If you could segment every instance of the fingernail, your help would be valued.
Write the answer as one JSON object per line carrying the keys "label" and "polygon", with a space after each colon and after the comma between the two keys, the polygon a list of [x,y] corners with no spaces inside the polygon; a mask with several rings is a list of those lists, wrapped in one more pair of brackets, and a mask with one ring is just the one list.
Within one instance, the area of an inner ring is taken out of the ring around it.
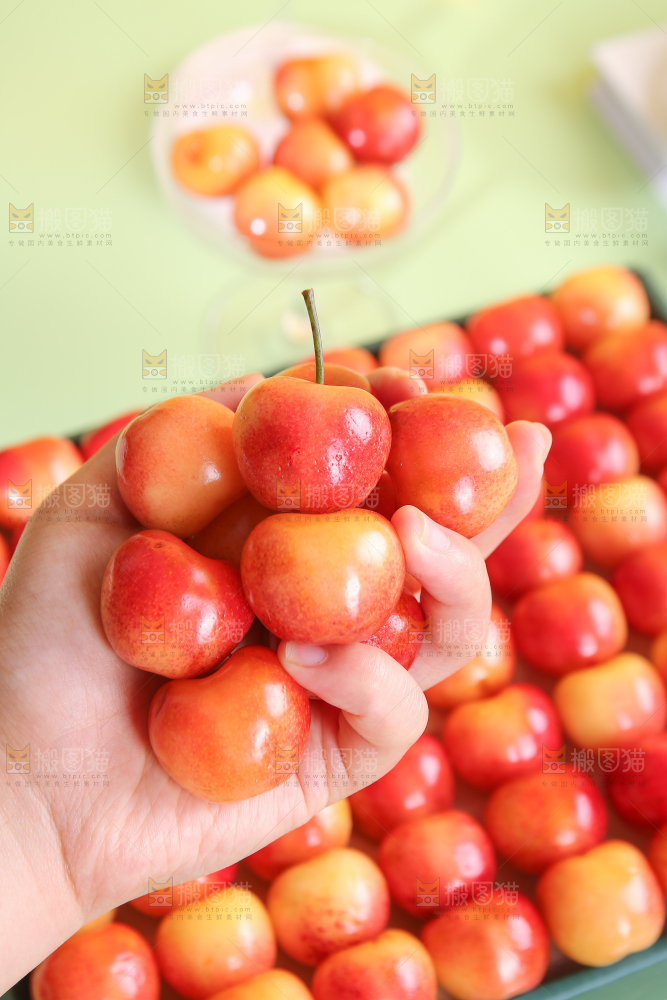
{"label": "fingernail", "polygon": [[549,429],[544,425],[537,422],[533,422],[533,427],[535,432],[539,437],[542,443],[543,457],[545,457],[551,447],[552,439],[552,435]]}
{"label": "fingernail", "polygon": [[285,648],[284,655],[287,660],[297,666],[310,667],[322,664],[328,658],[328,653],[326,649],[320,646],[308,644],[302,644],[294,642],[287,642]]}
{"label": "fingernail", "polygon": [[439,525],[426,516],[420,510],[419,515],[422,521],[422,527],[419,535],[419,539],[422,545],[432,551],[442,553],[448,550],[451,543],[448,535],[444,529]]}

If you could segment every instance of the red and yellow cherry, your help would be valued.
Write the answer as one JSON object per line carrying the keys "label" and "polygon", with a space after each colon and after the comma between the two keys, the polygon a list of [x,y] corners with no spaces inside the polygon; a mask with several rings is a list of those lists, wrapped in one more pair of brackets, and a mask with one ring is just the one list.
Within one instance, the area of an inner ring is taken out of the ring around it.
{"label": "red and yellow cherry", "polygon": [[354,165],[345,172],[337,174],[324,184],[321,195],[324,210],[329,212],[329,225],[334,232],[350,240],[381,240],[399,230],[408,217],[409,197],[402,183],[384,168],[373,164]]}
{"label": "red and yellow cherry", "polygon": [[[434,963],[439,984],[451,996],[463,1000],[504,1000],[538,987],[546,972],[549,961],[549,938],[544,922],[533,904],[522,894],[516,893],[516,902],[512,907],[499,905],[497,900],[485,909],[484,915],[495,919],[480,919],[480,906],[474,899],[424,926],[421,937]],[[496,905],[501,912],[493,914]]]}
{"label": "red and yellow cherry", "polygon": [[420,649],[421,643],[420,633],[424,622],[424,616],[418,601],[404,590],[399,597],[398,601],[385,623],[371,636],[361,642],[378,647],[391,656],[407,669],[411,667]]}
{"label": "red and yellow cherry", "polygon": [[0,452],[0,487],[2,494],[0,505],[0,527],[11,529],[26,523],[32,513],[49,493],[75,473],[82,463],[82,456],[78,448],[68,439],[56,437],[44,437],[13,446]]}
{"label": "red and yellow cherry", "polygon": [[172,678],[196,677],[209,671],[229,654],[249,629],[254,616],[243,595],[239,573],[233,566],[218,559],[209,559],[190,548],[186,543],[164,531],[148,530],[133,535],[118,548],[107,565],[102,583],[101,610],[102,622],[108,641],[118,656],[133,666]]}
{"label": "red and yellow cherry", "polygon": [[481,699],[497,693],[510,682],[514,674],[516,659],[513,639],[510,631],[509,622],[504,613],[497,605],[493,604],[484,648],[482,652],[446,678],[424,691],[428,704],[436,708],[451,709],[466,702]]}
{"label": "red and yellow cherry", "polygon": [[654,397],[638,403],[627,415],[626,419],[627,425],[636,443],[643,470],[651,474],[657,474],[667,462],[667,393],[662,393]]}
{"label": "red and yellow cherry", "polygon": [[30,994],[33,1000],[59,1000],[76,996],[86,1000],[103,997],[133,1000],[159,1000],[160,984],[158,968],[148,941],[134,929],[122,923],[110,923],[93,932],[71,937],[31,973]]}
{"label": "red and yellow cherry", "polygon": [[349,149],[324,121],[312,118],[296,122],[279,143],[274,154],[273,163],[288,170],[315,191],[320,191],[327,181],[351,168],[354,162]]}
{"label": "red and yellow cherry", "polygon": [[503,598],[515,600],[527,591],[539,586],[572,577],[583,568],[583,553],[577,540],[568,527],[560,521],[532,520],[520,523],[486,560],[487,569],[492,588]]}
{"label": "red and yellow cherry", "polygon": [[[346,386],[365,390],[370,393],[371,389],[368,379],[356,371],[345,366],[333,363],[323,363],[323,384],[330,386]],[[306,361],[289,367],[277,374],[281,376],[301,379],[313,383],[317,382],[316,361]]]}
{"label": "red and yellow cherry", "polygon": [[228,867],[207,875],[173,886],[171,904],[157,892],[149,893],[129,901],[130,905],[140,912],[155,919],[159,919],[173,912],[182,906],[189,906],[202,900],[206,902],[215,902],[222,891],[229,887],[233,882],[236,873],[237,865],[233,864]]}
{"label": "red and yellow cherry", "polygon": [[519,297],[488,307],[473,315],[466,323],[466,329],[471,339],[475,351],[485,355],[509,355],[515,362],[539,353],[551,353],[562,350],[564,346],[564,337],[562,325],[558,312],[549,300],[541,296],[532,295]]}
{"label": "red and yellow cherry", "polygon": [[612,577],[612,584],[620,598],[630,625],[639,631],[651,635],[655,635],[667,628],[667,542],[632,553],[617,566]]}
{"label": "red and yellow cherry", "polygon": [[170,398],[152,407],[134,419],[121,433],[116,446],[116,467],[121,495],[129,510],[144,527],[164,530],[183,538],[199,531],[227,506],[242,496],[246,489],[235,458],[232,443],[232,423],[235,415],[227,407],[200,396],[191,395]]}
{"label": "red and yellow cherry", "polygon": [[117,907],[87,922],[81,927],[70,937],[75,937],[99,930],[101,928],[106,926],[115,920],[117,913]]}
{"label": "red and yellow cherry", "polygon": [[239,570],[244,545],[253,528],[261,521],[270,516],[272,512],[262,505],[249,493],[245,493],[242,497],[227,507],[203,529],[188,539],[188,544],[198,552],[210,559],[226,560]]}
{"label": "red and yellow cherry", "polygon": [[637,745],[621,754],[617,751],[611,762],[617,766],[606,782],[609,796],[618,813],[628,822],[640,828],[656,828],[667,822],[667,789],[665,781],[667,762],[667,733],[663,731],[640,739]]}
{"label": "red and yellow cherry", "polygon": [[615,411],[624,411],[645,399],[667,390],[667,326],[659,321],[652,320],[630,337],[611,335],[596,341],[585,353],[583,360],[593,379],[599,405],[604,408]]}
{"label": "red and yellow cherry", "polygon": [[395,489],[389,475],[385,469],[382,473],[376,485],[366,498],[360,502],[357,506],[361,508],[375,512],[390,520],[396,509],[396,502]]}
{"label": "red and yellow cherry", "polygon": [[305,862],[328,851],[348,846],[352,830],[352,815],[349,799],[341,799],[312,816],[306,823],[282,836],[245,858],[245,862],[252,871],[267,881],[272,881],[282,872],[293,865]]}
{"label": "red and yellow cherry", "polygon": [[120,431],[137,416],[143,411],[136,410],[125,414],[113,420],[98,428],[83,435],[79,442],[79,446],[85,462],[93,456],[103,445]]}
{"label": "red and yellow cherry", "polygon": [[375,939],[331,954],[317,967],[312,984],[314,1000],[376,1000],[379,994],[386,1000],[436,1000],[437,984],[433,963],[428,953],[414,936],[403,930],[391,928],[382,933]]}
{"label": "red and yellow cherry", "polygon": [[281,666],[275,653],[265,647],[247,646],[235,651],[221,669],[204,679],[171,681],[159,689],[153,698],[149,716],[149,739],[159,762],[175,781],[198,798],[217,802],[238,801],[274,788],[283,783],[290,775],[275,768],[281,751],[293,752],[295,760],[303,754],[310,726],[310,706],[306,693]]}
{"label": "red and yellow cherry", "polygon": [[525,593],[515,606],[512,619],[513,631],[519,650],[530,663],[541,671],[559,676],[581,668],[606,661],[624,648],[628,633],[627,624],[623,608],[615,592],[608,582],[596,574],[586,572],[564,579],[557,579]]}
{"label": "red and yellow cherry", "polygon": [[[162,977],[180,995],[188,1000],[208,1000],[215,992],[232,987],[272,968],[276,958],[275,934],[267,910],[257,896],[246,890],[240,890],[244,900],[241,905],[238,888],[234,887],[219,892],[214,901],[201,900],[188,907],[188,920],[177,910],[160,921],[155,940],[155,954]],[[228,914],[240,911],[242,904],[244,920],[226,920]]]}
{"label": "red and yellow cherry", "polygon": [[559,759],[543,767],[543,772],[521,776],[501,785],[492,792],[486,804],[484,815],[484,825],[500,855],[511,860],[512,866],[530,874],[540,873],[553,863],[588,850],[604,839],[608,820],[604,799],[591,778]]}
{"label": "red and yellow cherry", "polygon": [[234,207],[234,222],[239,232],[248,239],[250,248],[262,256],[276,258],[307,252],[309,248],[309,235],[311,239],[318,225],[316,215],[322,207],[318,195],[303,181],[281,166],[270,166],[249,176],[236,191]]}
{"label": "red and yellow cherry", "polygon": [[389,415],[393,435],[387,468],[395,487],[398,507],[411,503],[439,523],[470,538],[492,523],[503,510],[513,493],[517,482],[517,463],[504,427],[488,409],[471,401],[444,394],[434,394],[405,401],[392,406]]}
{"label": "red and yellow cherry", "polygon": [[395,826],[409,820],[419,819],[449,809],[452,804],[454,793],[454,774],[441,742],[427,734],[422,734],[396,765],[382,777],[356,792],[349,799],[356,826],[361,833],[378,842]]}
{"label": "red and yellow cherry", "polygon": [[514,363],[511,375],[507,378],[494,378],[494,386],[499,393],[508,421],[522,419],[542,422],[551,429],[567,420],[591,413],[595,404],[595,393],[591,375],[581,362],[571,355],[561,352],[534,355],[519,363]]}
{"label": "red and yellow cherry", "polygon": [[303,980],[293,973],[280,968],[274,968],[214,994],[209,1000],[313,1000],[312,994]]}
{"label": "red and yellow cherry", "polygon": [[172,171],[178,183],[188,192],[207,197],[220,197],[232,193],[246,177],[258,169],[260,160],[258,148],[254,138],[245,130],[234,125],[221,125],[187,133],[179,137],[173,145],[171,157]]}
{"label": "red and yellow cherry", "polygon": [[577,351],[583,351],[599,339],[611,334],[632,337],[649,319],[650,307],[644,286],[635,275],[623,268],[613,265],[603,265],[575,273],[564,280],[551,296],[552,301],[562,320],[568,346]]}
{"label": "red and yellow cherry", "polygon": [[272,883],[267,898],[267,904],[280,946],[290,956],[305,965],[314,966],[330,954],[374,938],[385,928],[389,918],[390,900],[386,882],[382,872],[371,858],[357,850],[341,847],[284,870]]}
{"label": "red and yellow cherry", "polygon": [[543,691],[530,683],[511,684],[493,697],[464,703],[453,709],[446,719],[443,728],[443,739],[447,752],[456,772],[468,783],[481,790],[488,790],[511,778],[541,770],[543,746],[555,751],[562,746],[562,731],[554,703]]}
{"label": "red and yellow cherry", "polygon": [[667,497],[655,480],[639,475],[626,478],[619,482],[597,486],[586,499],[586,506],[578,509],[568,523],[587,556],[602,567],[613,568],[625,558],[631,554],[667,541]]}
{"label": "red and yellow cherry", "polygon": [[451,382],[458,382],[468,374],[468,359],[473,352],[471,341],[461,327],[454,323],[441,322],[400,332],[385,340],[379,351],[380,366],[390,366],[409,371],[413,377],[422,379],[431,391],[438,385],[447,385]]}
{"label": "red and yellow cherry", "polygon": [[4,536],[0,535],[0,582],[1,584],[9,566],[12,554],[10,547]]}
{"label": "red and yellow cherry", "polygon": [[644,854],[632,844],[621,840],[608,840],[583,854],[557,862],[545,871],[537,885],[537,902],[555,944],[569,958],[588,966],[606,966],[630,954],[643,950],[653,944],[661,933],[665,917],[665,907],[661,888]]}
{"label": "red and yellow cherry", "polygon": [[564,728],[569,738],[579,746],[587,748],[635,746],[638,741],[664,729],[667,716],[665,704],[665,687],[658,673],[646,659],[638,654],[627,652],[613,658],[606,663],[575,671],[560,679],[554,690],[553,697]]}
{"label": "red and yellow cherry", "polygon": [[504,418],[504,411],[499,395],[491,385],[482,378],[468,378],[457,381],[450,381],[444,384],[435,384],[427,383],[433,393],[445,393],[472,400],[488,408],[503,422]]}
{"label": "red and yellow cherry", "polygon": [[247,600],[260,621],[277,637],[302,643],[348,643],[370,638],[387,621],[402,592],[405,572],[404,555],[396,532],[385,518],[359,509],[347,509],[330,516],[295,519],[295,515],[278,513],[257,525],[246,542],[241,561],[241,576]]}
{"label": "red and yellow cherry", "polygon": [[349,347],[345,348],[336,348],[323,351],[323,362],[327,363],[343,365],[363,375],[368,375],[368,373],[378,367],[378,361],[374,355],[367,349],[362,347]]}
{"label": "red and yellow cherry", "polygon": [[493,881],[496,870],[496,860],[492,843],[483,827],[471,815],[459,810],[452,809],[418,819],[411,820],[394,826],[381,842],[377,861],[385,875],[393,899],[406,911],[423,919],[429,918],[456,904],[464,891],[471,891],[473,883]]}
{"label": "red and yellow cherry", "polygon": [[319,57],[288,60],[277,69],[275,80],[275,93],[280,109],[287,117],[296,121],[303,119],[327,115],[338,110],[345,101],[358,90],[359,83],[357,66],[352,59],[344,55],[328,55]]}
{"label": "red and yellow cherry", "polygon": [[392,164],[402,160],[414,146],[420,134],[420,120],[408,96],[390,86],[380,85],[370,90],[353,95],[330,119],[333,128],[348,146],[356,159],[364,163]]}

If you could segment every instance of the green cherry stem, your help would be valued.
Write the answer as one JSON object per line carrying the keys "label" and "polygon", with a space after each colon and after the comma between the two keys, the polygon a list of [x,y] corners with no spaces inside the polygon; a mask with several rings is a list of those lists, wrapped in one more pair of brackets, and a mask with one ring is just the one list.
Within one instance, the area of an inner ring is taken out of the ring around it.
{"label": "green cherry stem", "polygon": [[324,380],[322,342],[320,329],[315,304],[313,287],[302,291],[306,306],[312,330],[315,354],[316,372],[316,384],[324,384]]}

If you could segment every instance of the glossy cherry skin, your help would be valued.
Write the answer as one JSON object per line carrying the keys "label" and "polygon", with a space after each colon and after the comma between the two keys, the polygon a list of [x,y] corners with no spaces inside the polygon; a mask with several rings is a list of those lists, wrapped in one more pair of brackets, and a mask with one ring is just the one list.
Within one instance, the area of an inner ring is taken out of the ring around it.
{"label": "glossy cherry skin", "polygon": [[362,508],[377,513],[390,520],[396,510],[396,498],[394,486],[389,475],[385,469],[382,473],[377,483],[365,499],[358,504],[358,508]]}
{"label": "glossy cherry skin", "polygon": [[286,997],[290,1000],[313,1000],[312,994],[303,980],[293,973],[281,968],[273,968],[214,994],[209,1000],[281,1000]]}
{"label": "glossy cherry skin", "polygon": [[486,560],[487,569],[492,588],[502,597],[513,601],[532,588],[574,576],[583,567],[583,553],[577,539],[564,523],[556,521],[534,520],[520,523]]}
{"label": "glossy cherry skin", "polygon": [[425,690],[425,695],[429,705],[442,709],[451,709],[462,703],[483,698],[495,694],[509,683],[513,677],[516,663],[514,644],[509,620],[497,604],[493,604],[483,652],[437,684]]}
{"label": "glossy cherry skin", "polygon": [[345,55],[328,55],[323,57],[295,59],[282,63],[276,72],[275,81],[276,98],[283,114],[296,121],[329,114],[337,110],[358,88],[358,70],[354,61]]}
{"label": "glossy cherry skin", "polygon": [[83,435],[79,442],[79,446],[85,462],[93,456],[103,445],[120,431],[137,416],[143,411],[135,410],[120,416],[98,428]]}
{"label": "glossy cherry skin", "polygon": [[330,178],[323,186],[321,195],[324,210],[328,213],[330,230],[349,241],[364,240],[381,240],[398,231],[407,219],[410,201],[408,189],[399,178],[389,174],[386,167],[368,163],[354,165],[346,171]]}
{"label": "glossy cherry skin", "polygon": [[246,177],[258,169],[260,158],[256,142],[249,132],[234,125],[222,125],[192,132],[179,136],[174,143],[171,156],[172,172],[178,183],[188,192],[205,197],[221,197],[232,193]]}
{"label": "glossy cherry skin", "polygon": [[595,750],[600,747],[635,747],[638,741],[664,729],[667,716],[665,705],[665,687],[658,673],[645,658],[637,654],[627,652],[619,655],[605,663],[572,672],[559,680],[552,694],[567,736],[579,746]]}
{"label": "glossy cherry skin", "polygon": [[136,667],[169,677],[194,677],[207,672],[228,655],[249,629],[254,616],[244,597],[238,571],[226,562],[205,558],[174,536],[162,531],[147,530],[132,536],[117,549],[106,568],[102,583],[101,610],[102,623],[108,640],[114,650],[122,659]]}
{"label": "glossy cherry skin", "polygon": [[392,928],[385,931],[375,939],[335,953],[329,956],[317,967],[312,984],[313,995],[316,1000],[376,1000],[379,993],[386,1000],[436,1000],[437,984],[433,963],[426,951],[414,936],[403,930]]}
{"label": "glossy cherry skin", "polygon": [[364,376],[378,367],[378,360],[368,349],[361,347],[342,347],[327,350],[323,352],[323,359],[325,363],[329,363],[342,365],[358,372]]}
{"label": "glossy cherry skin", "polygon": [[234,414],[226,407],[207,398],[192,395],[169,398],[145,411],[123,429],[116,445],[116,467],[121,495],[129,510],[144,527],[164,530],[183,538],[199,531],[227,506],[243,495],[246,489],[235,459],[232,444],[232,425]]}
{"label": "glossy cherry skin", "polygon": [[[492,843],[482,826],[470,815],[459,810],[449,810],[398,824],[385,836],[380,845],[378,862],[387,879],[392,897],[402,908],[415,916],[427,919],[455,905],[462,890],[471,891],[473,883],[493,880],[496,872],[496,860]],[[424,902],[418,887],[421,883],[426,894],[433,894],[436,898]],[[439,894],[431,887],[439,878]]]}
{"label": "glossy cherry skin", "polygon": [[583,854],[558,862],[546,870],[537,885],[536,898],[550,934],[558,948],[571,959],[590,966],[605,966],[652,945],[661,933],[665,916],[664,902],[659,884],[644,854],[633,845],[621,840],[608,840]]}
{"label": "glossy cherry skin", "polygon": [[627,425],[636,442],[643,470],[651,474],[658,473],[667,462],[667,393],[662,393],[654,397],[638,403],[627,415],[626,419]]}
{"label": "glossy cherry skin", "polygon": [[446,718],[443,729],[443,739],[447,752],[456,772],[471,785],[482,790],[488,790],[511,778],[541,770],[543,746],[555,751],[563,745],[562,731],[554,703],[543,691],[531,684],[517,683],[509,686],[495,696],[458,705]]}
{"label": "glossy cherry skin", "polygon": [[278,838],[271,843],[245,858],[245,863],[254,872],[267,881],[271,881],[283,871],[295,864],[305,862],[330,850],[347,847],[352,831],[352,815],[349,799],[342,799],[322,809],[314,815],[303,825]]}
{"label": "glossy cherry skin", "polygon": [[637,630],[650,635],[655,635],[667,628],[667,542],[647,549],[642,549],[631,554],[616,567],[612,579],[612,583],[621,600],[630,625]]}
{"label": "glossy cherry skin", "polygon": [[203,679],[171,681],[156,692],[149,712],[149,738],[158,760],[173,779],[198,798],[217,802],[238,801],[274,788],[289,778],[291,773],[278,768],[277,764],[288,752],[295,763],[304,751],[310,724],[310,705],[306,693],[282,668],[275,653],[265,647],[247,646],[236,651],[219,671]]}
{"label": "glossy cherry skin", "polygon": [[591,413],[595,404],[595,395],[593,381],[588,371],[579,360],[566,353],[555,352],[535,355],[519,362],[514,362],[511,375],[507,378],[494,378],[494,386],[499,393],[508,421],[522,419],[542,422],[551,429],[568,419]]}
{"label": "glossy cherry skin", "polygon": [[617,482],[637,473],[639,469],[639,456],[635,441],[625,425],[612,414],[597,412],[569,420],[554,429],[551,449],[545,461],[544,478],[554,487],[560,486],[567,479],[568,506],[581,506],[581,487]]}
{"label": "glossy cherry skin", "polygon": [[[309,242],[317,229],[317,214],[321,207],[320,197],[306,183],[283,167],[271,166],[251,174],[237,189],[234,200],[234,222],[237,229],[248,241],[249,247],[261,256],[272,258],[288,257],[309,251]],[[287,218],[281,223],[281,207],[287,212]],[[293,217],[300,207],[298,218]],[[295,229],[288,228],[292,224]]]}
{"label": "glossy cherry skin", "polygon": [[[351,369],[339,364],[329,363],[323,363],[323,371],[324,385],[347,386],[362,389],[368,392],[371,391],[370,383],[366,377]],[[316,384],[316,365],[314,361],[309,360],[290,367],[280,372],[278,376],[284,376],[301,379]]]}
{"label": "glossy cherry skin", "polygon": [[470,538],[494,521],[509,501],[517,482],[517,463],[504,427],[488,409],[471,401],[444,394],[435,393],[394,404],[389,413],[393,437],[387,467],[395,487],[398,507],[411,503],[439,523]]}
{"label": "glossy cherry skin", "polygon": [[622,412],[643,400],[667,389],[667,325],[652,319],[644,328],[634,333],[632,337],[608,336],[595,342],[586,352],[583,359],[592,376],[599,405],[605,409]]}
{"label": "glossy cherry skin", "polygon": [[547,673],[558,676],[583,667],[608,660],[624,647],[628,635],[627,624],[621,603],[610,584],[600,576],[586,572],[572,577],[553,581],[526,593],[516,604],[511,621],[519,650],[533,666]]}
{"label": "glossy cherry skin", "polygon": [[500,911],[496,920],[492,905],[486,908],[494,919],[480,920],[480,904],[470,901],[425,926],[421,937],[434,962],[439,983],[448,994],[461,1000],[504,1000],[538,987],[546,972],[549,960],[549,937],[542,918],[532,903],[522,894],[516,893],[516,902],[511,907],[496,903]]}
{"label": "glossy cherry skin", "polygon": [[[82,456],[78,448],[68,439],[55,437],[44,437],[13,446],[0,452],[0,528],[13,529],[25,524],[33,512],[49,493],[75,473],[82,463]],[[84,502],[90,502],[87,496]]]}
{"label": "glossy cherry skin", "polygon": [[405,573],[404,555],[398,537],[389,522],[379,515],[352,508],[326,517],[299,517],[288,514],[277,514],[257,525],[246,542],[241,561],[241,575],[247,600],[260,621],[275,635],[284,639],[317,644],[357,642],[370,637],[386,622],[401,595]]}
{"label": "glossy cherry skin", "polygon": [[390,366],[410,371],[413,376],[422,378],[429,390],[438,385],[460,380],[468,375],[468,357],[473,354],[471,340],[456,323],[443,322],[430,324],[400,332],[385,340],[379,351],[380,366]]}
{"label": "glossy cherry skin", "polygon": [[424,618],[420,605],[413,596],[404,592],[399,597],[398,601],[385,623],[369,638],[361,641],[382,649],[400,663],[404,668],[409,669],[420,650],[421,640],[419,636]]}
{"label": "glossy cherry skin", "polygon": [[355,159],[364,163],[390,164],[402,160],[414,146],[420,134],[420,121],[408,97],[392,87],[382,85],[351,97],[330,119],[333,129],[349,147]]}
{"label": "glossy cherry skin", "polygon": [[543,772],[525,775],[502,784],[492,792],[486,804],[484,815],[484,825],[500,855],[510,860],[513,866],[530,874],[540,873],[550,865],[566,857],[582,853],[603,840],[607,829],[607,810],[601,794],[589,776],[573,769],[572,764],[558,763],[555,753],[553,765],[543,764]]}
{"label": "glossy cherry skin", "polygon": [[367,496],[380,477],[387,459],[391,442],[389,418],[381,404],[369,393],[362,389],[338,385],[318,385],[302,379],[281,376],[258,383],[243,397],[234,416],[233,435],[234,449],[241,472],[250,491],[260,503],[273,510],[279,509],[282,498],[277,483],[289,488],[300,483],[300,513],[331,513],[346,507],[353,507]]}
{"label": "glossy cherry skin", "polygon": [[564,335],[561,320],[553,304],[543,296],[522,296],[488,307],[473,315],[466,323],[466,328],[476,352],[488,355],[509,355],[515,361],[540,353],[559,351],[564,347]]}
{"label": "glossy cherry skin", "polygon": [[612,265],[604,265],[577,272],[564,280],[550,296],[562,320],[568,346],[577,351],[583,351],[597,340],[610,334],[630,337],[649,320],[650,308],[645,289],[638,277],[625,269]]}
{"label": "glossy cherry skin", "polygon": [[192,905],[202,899],[206,901],[213,901],[219,896],[220,892],[233,883],[237,867],[237,863],[215,872],[174,886],[171,893],[172,903],[168,904],[168,899],[165,895],[158,892],[149,893],[129,901],[130,905],[140,912],[158,920],[182,906]]}
{"label": "glossy cherry skin", "polygon": [[467,378],[457,381],[449,381],[444,384],[427,383],[433,393],[444,393],[469,399],[490,409],[500,421],[504,423],[504,412],[500,397],[493,387],[482,378]]}
{"label": "glossy cherry skin", "polygon": [[389,918],[390,900],[386,882],[379,868],[371,858],[357,850],[343,848],[329,851],[303,863],[292,866],[278,875],[268,891],[267,904],[280,946],[290,956],[305,965],[313,966],[333,952],[373,939],[385,928]]}
{"label": "glossy cherry skin", "polygon": [[317,119],[309,119],[295,123],[291,129],[280,141],[274,154],[273,163],[289,170],[316,191],[320,191],[325,183],[333,177],[351,168],[354,162],[349,149],[324,121]]}
{"label": "glossy cherry skin", "polygon": [[33,1000],[91,1000],[104,997],[115,1000],[158,1000],[160,993],[159,973],[153,953],[146,939],[131,927],[121,923],[111,923],[95,931],[82,935],[75,935],[64,943],[31,973],[30,994]]}
{"label": "glossy cherry skin", "polygon": [[617,767],[607,778],[607,789],[613,805],[621,816],[636,827],[654,829],[667,822],[667,786],[665,780],[667,765],[667,733],[663,731],[639,739],[632,748],[640,753],[621,755]]}
{"label": "glossy cherry skin", "polygon": [[409,820],[418,819],[449,809],[452,804],[454,793],[454,774],[441,742],[427,734],[423,734],[389,772],[366,787],[354,793],[349,800],[357,829],[366,836],[377,841],[382,840],[386,833],[395,826]]}
{"label": "glossy cherry skin", "polygon": [[253,528],[261,521],[270,516],[272,512],[262,505],[249,493],[245,493],[242,497],[227,507],[202,530],[188,539],[188,544],[199,553],[211,559],[226,560],[239,570],[244,545]]}

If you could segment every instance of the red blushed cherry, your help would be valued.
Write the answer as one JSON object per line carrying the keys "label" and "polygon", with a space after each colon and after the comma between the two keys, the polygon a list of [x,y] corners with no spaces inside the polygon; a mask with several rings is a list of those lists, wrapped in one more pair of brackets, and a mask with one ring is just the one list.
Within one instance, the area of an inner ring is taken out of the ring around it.
{"label": "red blushed cherry", "polygon": [[627,625],[621,602],[608,582],[596,574],[585,572],[569,578],[553,581],[526,593],[515,606],[512,621],[513,631],[519,650],[533,666],[547,673],[558,676],[610,659],[623,648],[627,639]]}
{"label": "red blushed cherry", "polygon": [[326,123],[317,118],[296,122],[280,142],[275,152],[273,161],[275,165],[286,168],[316,191],[320,191],[328,180],[352,167],[353,159],[348,148]]}
{"label": "red blushed cherry", "polygon": [[0,452],[0,527],[11,530],[26,523],[43,498],[71,476],[82,465],[82,454],[69,439],[56,437],[43,437],[10,447]]}
{"label": "red blushed cherry", "polygon": [[614,265],[603,265],[575,273],[566,278],[552,294],[551,298],[562,319],[568,346],[577,351],[584,350],[597,340],[610,334],[630,339],[649,320],[650,308],[646,292],[640,280],[628,270]]}
{"label": "red blushed cherry", "polygon": [[600,407],[621,413],[644,399],[667,390],[667,325],[652,319],[643,329],[638,331],[631,337],[608,336],[595,342],[585,353],[583,360],[592,377]]}
{"label": "red blushed cherry", "polygon": [[534,520],[521,522],[486,560],[487,569],[492,588],[503,598],[516,600],[525,592],[541,585],[574,576],[583,567],[583,552],[574,535],[566,525],[558,521]]}
{"label": "red blushed cherry", "polygon": [[330,118],[333,129],[346,143],[357,160],[363,163],[391,164],[402,160],[414,146],[420,133],[420,120],[408,97],[392,87],[382,85],[351,97],[342,108]]}
{"label": "red blushed cherry", "polygon": [[507,378],[496,377],[493,383],[501,398],[508,422],[521,419],[542,422],[551,429],[569,419],[591,413],[595,404],[595,392],[591,375],[579,360],[563,352],[535,355],[514,365],[511,375]]}
{"label": "red blushed cherry", "polygon": [[0,535],[0,584],[2,581],[7,571],[11,559],[12,553],[8,544],[4,536]]}
{"label": "red blushed cherry", "polygon": [[481,790],[488,790],[511,778],[541,770],[543,746],[556,751],[563,745],[562,732],[554,702],[543,691],[531,684],[517,683],[508,687],[493,697],[466,703],[454,708],[446,718],[443,729],[443,742],[456,772],[468,783]]}
{"label": "red blushed cherry", "polygon": [[516,361],[541,353],[551,353],[562,350],[564,346],[564,335],[561,321],[557,311],[549,300],[541,296],[522,296],[487,308],[473,315],[466,323],[466,328],[476,352],[488,355],[508,355]]}
{"label": "red blushed cherry", "polygon": [[140,912],[159,920],[182,906],[191,905],[201,900],[211,902],[219,893],[232,884],[236,873],[237,863],[215,872],[174,886],[172,892],[172,904],[168,905],[164,897],[158,893],[149,893],[129,901],[130,905]]}
{"label": "red blushed cherry", "polygon": [[643,828],[656,828],[667,822],[667,782],[665,778],[667,771],[667,732],[659,732],[639,741],[637,746],[621,755],[618,768],[607,778],[607,789],[613,805],[623,818],[635,826]]}
{"label": "red blushed cherry", "polygon": [[567,857],[584,852],[603,840],[607,826],[607,811],[601,794],[589,775],[574,771],[572,765],[560,762],[557,752],[550,763],[543,763],[543,773],[525,775],[502,784],[492,792],[485,807],[484,825],[500,855],[510,860],[513,866],[524,872],[539,874],[550,865]]}
{"label": "red blushed cherry", "polygon": [[616,567],[611,583],[619,596],[630,625],[639,631],[651,635],[656,635],[667,627],[667,543],[632,553]]}
{"label": "red blushed cherry", "polygon": [[643,470],[650,474],[658,473],[667,462],[667,393],[663,393],[655,397],[639,403],[627,414],[626,423],[636,442]]}
{"label": "red blushed cherry", "polygon": [[423,734],[394,767],[384,776],[356,792],[349,799],[356,826],[361,833],[378,842],[394,827],[409,820],[417,820],[450,808],[454,794],[454,775],[442,743],[428,734]]}
{"label": "red blushed cherry", "polygon": [[336,952],[324,959],[317,968],[312,983],[314,1000],[377,1000],[380,996],[385,1000],[436,1000],[437,984],[433,964],[427,952],[415,937],[403,930],[390,928],[373,940]]}
{"label": "red blushed cherry", "polygon": [[437,386],[456,382],[465,377],[467,372],[467,358],[473,354],[472,342],[459,325],[449,322],[440,322],[399,332],[383,342],[379,352],[380,366],[388,366],[410,371],[414,378],[421,378],[430,392]]}
{"label": "red blushed cherry", "polygon": [[137,410],[125,414],[88,433],[84,434],[79,443],[80,449],[85,462],[93,456],[105,443],[113,437],[143,411]]}
{"label": "red blushed cherry", "polygon": [[364,500],[360,502],[357,507],[373,511],[390,520],[396,510],[396,500],[395,489],[390,477],[384,469],[376,485]]}
{"label": "red blushed cherry", "polygon": [[391,656],[408,670],[412,664],[420,649],[424,618],[421,607],[416,599],[408,593],[403,592],[386,622],[370,637],[361,641],[377,647]]}
{"label": "red blushed cherry", "polygon": [[352,815],[349,799],[341,799],[316,813],[303,825],[290,831],[244,859],[246,865],[255,873],[267,881],[272,881],[283,871],[296,864],[300,864],[331,850],[343,848],[348,845],[352,831]]}

